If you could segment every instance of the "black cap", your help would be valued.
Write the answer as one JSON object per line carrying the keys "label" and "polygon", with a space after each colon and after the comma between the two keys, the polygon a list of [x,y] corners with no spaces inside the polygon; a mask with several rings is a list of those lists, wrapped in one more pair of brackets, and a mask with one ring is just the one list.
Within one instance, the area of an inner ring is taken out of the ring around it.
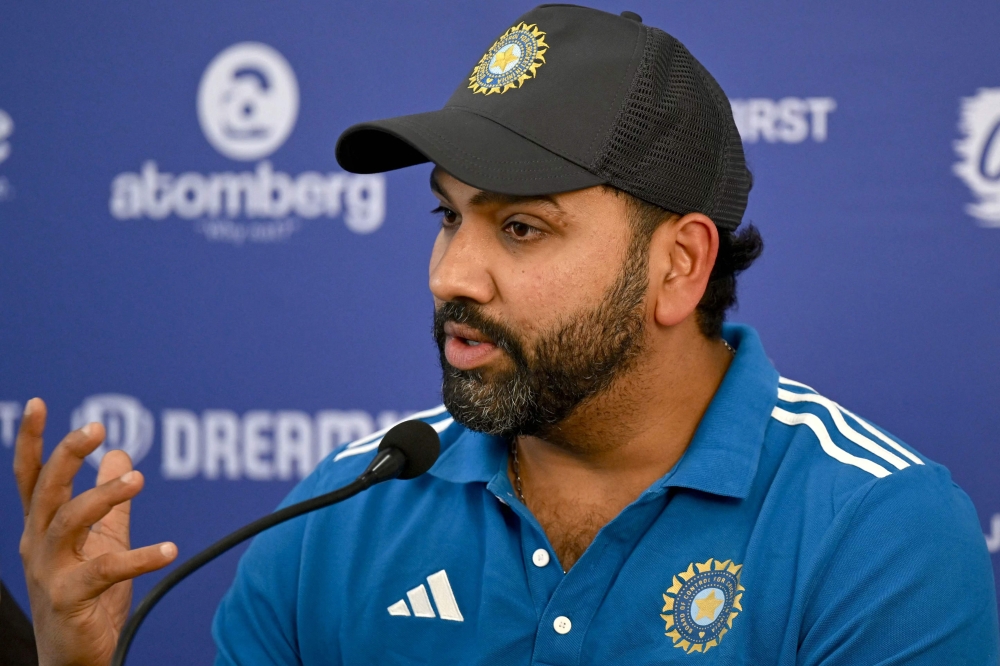
{"label": "black cap", "polygon": [[618,16],[593,9],[568,5],[542,5],[522,16],[489,49],[441,110],[358,124],[347,129],[338,140],[336,155],[341,167],[356,173],[376,173],[432,161],[460,180],[479,189],[515,195],[543,195],[608,184],[674,213],[702,212],[721,229],[734,230],[742,219],[751,182],[729,101],[715,80],[681,43],[663,31],[641,23],[637,15]]}

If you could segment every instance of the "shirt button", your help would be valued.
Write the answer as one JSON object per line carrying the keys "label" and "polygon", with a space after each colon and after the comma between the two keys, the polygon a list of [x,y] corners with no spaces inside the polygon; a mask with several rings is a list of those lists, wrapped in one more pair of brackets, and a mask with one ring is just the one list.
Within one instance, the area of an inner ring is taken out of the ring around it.
{"label": "shirt button", "polygon": [[532,562],[537,567],[544,567],[548,565],[550,561],[550,554],[544,549],[536,549],[532,556]]}
{"label": "shirt button", "polygon": [[572,625],[570,619],[564,616],[559,616],[554,621],[553,626],[555,631],[559,634],[563,635],[567,634],[571,631]]}

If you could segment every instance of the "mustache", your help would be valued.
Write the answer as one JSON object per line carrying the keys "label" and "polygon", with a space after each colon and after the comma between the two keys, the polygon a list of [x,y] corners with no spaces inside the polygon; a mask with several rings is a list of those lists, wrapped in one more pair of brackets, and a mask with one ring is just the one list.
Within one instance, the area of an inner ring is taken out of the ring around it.
{"label": "mustache", "polygon": [[445,362],[443,353],[446,337],[443,326],[449,321],[470,326],[486,336],[499,348],[508,354],[512,361],[521,368],[528,368],[529,364],[524,346],[516,334],[508,326],[485,314],[481,306],[462,301],[447,301],[434,311],[433,334],[442,355],[442,361]]}

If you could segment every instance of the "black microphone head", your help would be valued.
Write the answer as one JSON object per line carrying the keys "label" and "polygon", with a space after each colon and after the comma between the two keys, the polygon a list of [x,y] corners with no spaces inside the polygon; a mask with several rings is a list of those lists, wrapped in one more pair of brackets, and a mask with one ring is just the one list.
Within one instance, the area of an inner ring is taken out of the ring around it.
{"label": "black microphone head", "polygon": [[396,478],[401,479],[411,479],[421,475],[430,469],[440,454],[440,438],[434,428],[426,422],[418,420],[409,420],[398,424],[391,428],[384,436],[379,446],[379,452],[393,447],[405,454],[405,462],[401,471]]}

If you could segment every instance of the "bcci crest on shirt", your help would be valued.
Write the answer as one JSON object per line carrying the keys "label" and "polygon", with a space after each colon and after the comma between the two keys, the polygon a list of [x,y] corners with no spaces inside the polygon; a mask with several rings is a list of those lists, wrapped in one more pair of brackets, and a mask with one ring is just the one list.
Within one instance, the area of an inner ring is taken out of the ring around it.
{"label": "bcci crest on shirt", "polygon": [[672,639],[675,647],[683,649],[686,653],[705,652],[718,645],[723,637],[732,627],[733,621],[742,609],[740,603],[744,589],[739,582],[741,566],[729,560],[722,562],[709,558],[705,563],[691,563],[687,570],[674,576],[672,584],[663,596],[664,604],[661,615],[666,624],[666,635]]}
{"label": "bcci crest on shirt", "polygon": [[534,77],[538,68],[545,63],[544,55],[548,47],[544,40],[546,34],[538,29],[536,25],[528,25],[523,22],[511,28],[498,39],[482,58],[473,71],[469,87],[473,92],[488,95],[494,93],[503,93],[512,88],[518,88],[527,80]]}

